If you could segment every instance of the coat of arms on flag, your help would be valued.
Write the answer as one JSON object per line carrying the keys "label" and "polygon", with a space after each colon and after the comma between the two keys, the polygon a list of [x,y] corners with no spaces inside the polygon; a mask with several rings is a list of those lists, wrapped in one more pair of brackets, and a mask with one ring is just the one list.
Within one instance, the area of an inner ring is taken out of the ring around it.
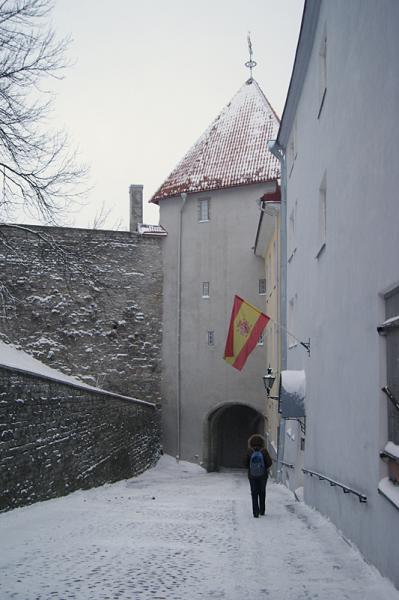
{"label": "coat of arms on flag", "polygon": [[249,355],[255,347],[261,334],[266,326],[270,318],[259,310],[236,295],[234,300],[229,329],[225,347],[224,360],[240,371],[243,367]]}

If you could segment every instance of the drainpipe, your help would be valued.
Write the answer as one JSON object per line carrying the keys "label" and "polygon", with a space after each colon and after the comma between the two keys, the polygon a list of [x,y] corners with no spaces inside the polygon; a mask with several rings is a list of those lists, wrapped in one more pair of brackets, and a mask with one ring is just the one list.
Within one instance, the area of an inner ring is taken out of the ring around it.
{"label": "drainpipe", "polygon": [[[281,192],[280,215],[280,308],[280,325],[281,370],[287,370],[287,336],[286,332],[287,324],[287,207],[286,184],[286,165],[284,149],[277,141],[270,141],[268,147],[269,151],[279,160],[281,172]],[[278,438],[277,461],[277,481],[281,483],[282,477],[282,463],[284,455],[285,429],[285,419],[280,419]]]}
{"label": "drainpipe", "polygon": [[180,461],[181,447],[181,282],[182,260],[182,224],[183,212],[187,198],[187,194],[182,192],[181,196],[182,202],[179,211],[178,245],[177,268],[177,368],[176,379],[177,383],[176,402],[176,433],[177,437],[176,446],[176,461]]}

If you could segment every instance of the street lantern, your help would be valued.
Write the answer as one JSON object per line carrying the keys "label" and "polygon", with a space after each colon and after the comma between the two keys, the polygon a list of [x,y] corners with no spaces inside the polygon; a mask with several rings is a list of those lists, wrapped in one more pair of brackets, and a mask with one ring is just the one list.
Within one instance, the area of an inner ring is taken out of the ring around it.
{"label": "street lantern", "polygon": [[272,370],[270,366],[269,366],[267,370],[267,373],[262,377],[265,389],[266,389],[267,396],[269,399],[271,388],[272,388],[275,381],[276,377]]}

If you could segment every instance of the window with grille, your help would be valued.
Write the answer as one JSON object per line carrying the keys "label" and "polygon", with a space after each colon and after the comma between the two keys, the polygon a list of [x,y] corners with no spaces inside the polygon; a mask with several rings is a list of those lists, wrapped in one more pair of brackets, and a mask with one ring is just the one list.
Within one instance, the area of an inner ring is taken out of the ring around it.
{"label": "window with grille", "polygon": [[[399,287],[385,297],[386,319],[385,323],[379,330],[382,334],[386,336],[387,377],[387,386],[395,401],[399,403]],[[399,445],[399,411],[393,402],[388,401],[388,432],[389,440]]]}
{"label": "window with grille", "polygon": [[210,292],[210,287],[209,282],[202,282],[202,297],[205,298],[209,298]]}
{"label": "window with grille", "polygon": [[259,278],[258,284],[259,294],[264,295],[266,294],[266,278],[261,278],[260,280]]}
{"label": "window with grille", "polygon": [[203,198],[198,200],[198,218],[199,222],[206,222],[210,220],[210,203],[209,198]]}
{"label": "window with grille", "polygon": [[208,341],[208,345],[213,346],[214,344],[214,331],[208,331],[207,333]]}

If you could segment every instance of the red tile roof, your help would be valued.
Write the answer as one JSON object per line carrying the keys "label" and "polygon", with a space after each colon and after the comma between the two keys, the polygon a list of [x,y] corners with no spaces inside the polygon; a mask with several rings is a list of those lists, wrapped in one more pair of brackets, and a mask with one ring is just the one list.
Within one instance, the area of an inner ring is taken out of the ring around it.
{"label": "red tile roof", "polygon": [[256,81],[250,79],[240,89],[211,125],[191,148],[151,199],[150,202],[158,203],[162,199],[175,196],[184,192],[191,193],[208,191],[275,180],[280,175],[279,162],[268,150],[267,142],[272,139],[276,139],[279,126],[279,120]]}

